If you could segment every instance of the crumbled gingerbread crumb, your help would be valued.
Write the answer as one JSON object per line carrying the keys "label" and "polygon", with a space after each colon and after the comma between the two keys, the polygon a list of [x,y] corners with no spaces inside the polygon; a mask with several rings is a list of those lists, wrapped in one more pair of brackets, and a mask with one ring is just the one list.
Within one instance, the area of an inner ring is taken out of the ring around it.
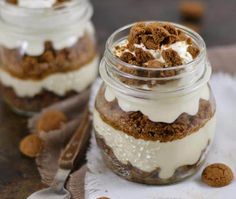
{"label": "crumbled gingerbread crumb", "polygon": [[132,53],[128,52],[124,52],[120,57],[121,60],[125,62],[129,63],[129,61],[133,61],[137,59],[135,57]]}
{"label": "crumbled gingerbread crumb", "polygon": [[121,55],[120,59],[125,62],[133,65],[138,65],[140,64],[136,61],[136,57],[131,53],[129,52],[125,52]]}
{"label": "crumbled gingerbread crumb", "polygon": [[205,10],[205,4],[199,1],[194,0],[188,1],[184,0],[180,5],[180,11],[183,18],[189,20],[201,20],[204,14]]}
{"label": "crumbled gingerbread crumb", "polygon": [[140,66],[144,63],[145,63],[150,60],[154,59],[154,58],[150,52],[145,51],[140,48],[135,48],[134,53],[135,54],[133,54],[129,52],[124,52],[120,57],[121,60],[125,62],[130,64],[134,64]]}
{"label": "crumbled gingerbread crumb", "polygon": [[31,134],[27,136],[20,142],[20,146],[19,146],[21,153],[29,157],[34,158],[38,156],[36,155],[39,155],[43,148],[43,142],[38,136],[34,134]]}
{"label": "crumbled gingerbread crumb", "polygon": [[136,61],[141,64],[144,63],[145,63],[150,60],[154,59],[154,58],[150,52],[145,51],[140,48],[136,48],[135,51],[135,53]]}
{"label": "crumbled gingerbread crumb", "polygon": [[145,24],[143,23],[139,23],[135,24],[135,25],[131,27],[130,32],[128,38],[129,43],[133,45],[133,44],[138,43],[140,43],[141,37],[144,33],[145,35],[146,30],[145,29]]}
{"label": "crumbled gingerbread crumb", "polygon": [[54,110],[50,110],[50,111],[45,112],[39,119],[36,125],[36,128],[37,132],[42,132],[40,131],[47,132],[58,129],[62,126],[61,125],[67,122],[67,118],[65,114],[63,112]]}
{"label": "crumbled gingerbread crumb", "polygon": [[170,36],[166,38],[163,42],[163,44],[167,45],[167,46],[174,43],[178,41],[180,41],[179,37],[175,35],[170,35]]}
{"label": "crumbled gingerbread crumb", "polygon": [[198,48],[194,46],[189,46],[187,50],[192,56],[194,60],[196,58],[200,52],[199,48]]}
{"label": "crumbled gingerbread crumb", "polygon": [[[152,50],[158,49],[160,48],[160,44],[156,43],[155,42],[153,37],[149,35],[142,35],[141,38],[141,40],[144,45],[147,49],[154,49]],[[132,49],[132,47],[129,48]]]}
{"label": "crumbled gingerbread crumb", "polygon": [[147,26],[147,32],[150,32],[153,38],[155,43],[160,44],[167,38],[170,36],[170,33],[163,27],[159,24],[157,23],[152,23],[148,25]]}
{"label": "crumbled gingerbread crumb", "polygon": [[166,49],[168,50],[164,50],[162,53],[162,56],[163,58],[166,62],[168,66],[177,66],[182,65],[182,60],[178,53],[172,49]]}
{"label": "crumbled gingerbread crumb", "polygon": [[159,61],[155,59],[153,60],[149,60],[146,64],[147,67],[150,68],[163,68],[165,65]]}
{"label": "crumbled gingerbread crumb", "polygon": [[118,52],[121,48],[121,46],[115,46],[115,48]]}
{"label": "crumbled gingerbread crumb", "polygon": [[186,40],[187,44],[192,45],[193,43],[192,39],[191,38],[187,38]]}
{"label": "crumbled gingerbread crumb", "polygon": [[193,43],[192,39],[189,37],[187,37],[187,35],[181,31],[179,29],[178,32],[178,37],[179,41],[186,41],[187,44],[192,45]]}
{"label": "crumbled gingerbread crumb", "polygon": [[232,182],[233,178],[234,178],[232,170],[226,165],[221,163],[216,163],[208,166],[204,169],[202,173],[202,177],[201,177],[203,182],[210,186],[215,187],[222,187],[228,185]]}
{"label": "crumbled gingerbread crumb", "polygon": [[178,30],[172,25],[167,23],[165,24],[161,24],[162,27],[166,29],[169,33],[169,34],[174,35],[178,36],[177,35],[179,34]]}
{"label": "crumbled gingerbread crumb", "polygon": [[143,23],[138,23],[133,26],[130,31],[130,33],[128,39],[129,43],[128,46],[129,50],[133,51],[134,49],[134,44],[139,44],[142,42],[147,49],[151,49],[156,50],[154,49],[159,49],[162,44],[170,44],[175,42],[179,40],[178,35],[178,31],[173,25],[166,23],[168,24],[163,24],[155,22],[147,24]]}

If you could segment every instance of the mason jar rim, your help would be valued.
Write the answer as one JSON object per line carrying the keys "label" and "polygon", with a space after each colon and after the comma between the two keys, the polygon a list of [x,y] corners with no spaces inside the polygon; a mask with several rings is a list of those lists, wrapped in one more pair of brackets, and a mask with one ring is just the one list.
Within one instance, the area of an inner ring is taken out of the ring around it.
{"label": "mason jar rim", "polygon": [[[100,67],[100,74],[105,83],[114,89],[126,95],[134,96],[140,98],[147,98],[151,99],[156,97],[158,98],[163,97],[180,95],[184,95],[188,93],[193,92],[198,89],[204,85],[209,81],[211,73],[211,66],[207,58],[206,53],[206,49],[205,42],[199,34],[192,30],[184,26],[174,23],[162,21],[156,21],[160,23],[166,23],[171,24],[178,28],[191,37],[200,49],[199,55],[192,61],[188,63],[183,65],[165,68],[152,68],[142,67],[126,63],[114,55],[114,53],[112,52],[114,45],[126,38],[127,38],[127,30],[136,23],[129,24],[116,30],[108,39],[106,43],[106,48],[103,59],[101,60]],[[178,80],[183,79],[186,84],[182,85],[177,85],[176,87],[165,89],[160,90],[158,86],[150,89],[145,89],[142,87],[138,87],[134,85],[129,85],[124,83],[115,76],[117,75],[129,79],[133,79],[140,80],[145,82],[155,80],[159,81]],[[159,72],[171,70],[181,70],[186,71],[171,77],[149,77],[137,76],[123,71],[116,67],[119,65],[128,69],[152,72]],[[116,40],[116,36],[121,36],[118,34],[126,30],[125,37],[122,37]],[[150,23],[154,21],[148,21],[145,23]],[[188,77],[194,77],[192,79]]]}

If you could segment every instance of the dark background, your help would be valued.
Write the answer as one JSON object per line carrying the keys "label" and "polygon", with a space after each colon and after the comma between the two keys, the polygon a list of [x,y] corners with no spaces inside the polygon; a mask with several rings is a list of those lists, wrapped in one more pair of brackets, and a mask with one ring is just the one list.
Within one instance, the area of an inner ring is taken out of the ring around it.
{"label": "dark background", "polygon": [[[181,0],[91,0],[94,7],[94,11],[93,22],[95,23],[100,51],[103,52],[105,42],[107,38],[112,32],[120,27],[133,22],[147,20],[159,20],[176,22],[181,23],[180,11],[179,10]],[[222,45],[236,43],[236,0],[204,0],[204,5],[205,3],[206,9],[205,14],[201,24],[202,28],[200,33],[204,39],[208,47],[211,46]]]}
{"label": "dark background", "polygon": [[[29,159],[20,154],[18,147],[20,141],[27,133],[26,122],[26,118],[14,114],[8,107],[4,105],[0,98],[0,182],[0,198],[9,199],[23,199],[31,193],[41,188],[40,178],[35,165],[34,160]],[[95,23],[100,53],[102,54],[104,49],[104,45],[107,38],[114,30],[129,23],[146,20],[160,20],[177,22],[181,22],[179,8],[180,0],[91,0],[94,6],[94,11],[93,22]],[[202,28],[200,33],[203,37],[208,47],[219,45],[224,45],[236,43],[236,0],[204,0],[207,7],[205,15],[202,22]]]}

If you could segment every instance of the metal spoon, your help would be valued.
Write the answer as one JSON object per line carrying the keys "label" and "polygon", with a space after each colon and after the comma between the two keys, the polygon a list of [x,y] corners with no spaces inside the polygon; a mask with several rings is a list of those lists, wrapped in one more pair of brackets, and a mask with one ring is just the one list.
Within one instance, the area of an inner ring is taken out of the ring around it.
{"label": "metal spoon", "polygon": [[90,121],[88,108],[87,107],[83,114],[80,125],[62,153],[59,159],[59,168],[57,172],[53,182],[49,188],[43,189],[34,193],[27,198],[28,199],[46,199],[44,198],[51,199],[70,199],[71,195],[69,191],[64,188],[65,184],[70,173],[73,168],[74,163],[77,157],[80,157],[82,149],[83,149],[89,138],[90,134],[88,131],[91,127],[91,121]]}

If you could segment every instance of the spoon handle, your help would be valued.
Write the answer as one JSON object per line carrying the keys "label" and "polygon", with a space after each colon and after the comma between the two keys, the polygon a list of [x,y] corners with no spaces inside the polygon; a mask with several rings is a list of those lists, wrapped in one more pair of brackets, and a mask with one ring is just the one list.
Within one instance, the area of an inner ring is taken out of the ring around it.
{"label": "spoon handle", "polygon": [[65,148],[62,152],[62,153],[59,160],[59,167],[63,169],[72,169],[75,161],[77,156],[78,157],[79,157],[81,152],[82,152],[90,136],[90,134],[89,130],[91,129],[91,125],[92,123],[89,117],[89,111],[87,106],[84,111],[82,116],[81,121],[76,131],[71,139]]}

